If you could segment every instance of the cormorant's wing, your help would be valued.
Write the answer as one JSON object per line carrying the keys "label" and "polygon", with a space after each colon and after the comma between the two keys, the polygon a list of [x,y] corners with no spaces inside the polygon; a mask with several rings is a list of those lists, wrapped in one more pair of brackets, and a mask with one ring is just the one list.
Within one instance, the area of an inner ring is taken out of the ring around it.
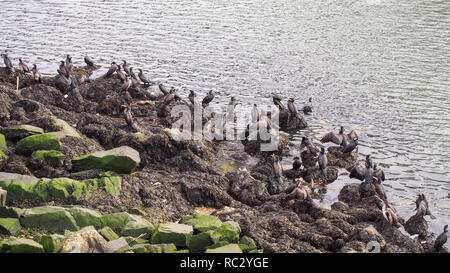
{"label": "cormorant's wing", "polygon": [[331,132],[327,134],[319,141],[323,142],[321,143],[332,142],[338,145],[340,145],[342,142],[342,136],[334,132]]}
{"label": "cormorant's wing", "polygon": [[378,169],[374,172],[374,176],[382,180],[383,181],[385,181],[385,175],[383,170],[382,169]]}
{"label": "cormorant's wing", "polygon": [[354,139],[358,139],[358,136],[355,130],[353,130],[348,134],[347,135],[348,137],[350,142],[354,140]]}

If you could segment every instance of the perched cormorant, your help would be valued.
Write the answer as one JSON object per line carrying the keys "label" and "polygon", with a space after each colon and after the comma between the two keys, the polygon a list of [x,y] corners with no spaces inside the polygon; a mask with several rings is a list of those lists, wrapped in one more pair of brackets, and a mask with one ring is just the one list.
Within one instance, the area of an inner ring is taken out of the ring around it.
{"label": "perched cormorant", "polygon": [[[335,143],[336,145],[340,145],[345,147],[347,144],[353,141],[358,138],[357,132],[353,130],[348,134],[344,134],[344,127],[342,126],[341,125],[339,133],[331,132],[327,134],[320,140],[322,143],[331,142]],[[343,143],[344,140],[344,145]]]}
{"label": "perched cormorant", "polygon": [[22,74],[29,73],[31,72],[29,68],[26,63],[23,62],[21,58],[19,58],[19,67],[20,71]]}
{"label": "perched cormorant", "polygon": [[94,66],[94,63],[92,59],[86,54],[84,58],[85,63],[89,66]]}
{"label": "perched cormorant", "polygon": [[376,177],[374,177],[374,179],[373,183],[375,187],[376,193],[379,195],[381,199],[386,200],[387,200],[387,196],[383,185],[382,185],[380,180]]}
{"label": "perched cormorant", "polygon": [[438,236],[435,241],[434,246],[434,247],[436,250],[440,250],[445,243],[447,242],[448,236],[448,225],[445,225],[444,228],[443,232],[439,235]]}
{"label": "perched cormorant", "polygon": [[197,104],[196,103],[196,99],[195,98],[196,96],[194,91],[192,90],[188,91],[190,92],[188,96],[188,98],[192,104],[193,105]]}
{"label": "perched cormorant", "polygon": [[306,148],[307,152],[311,154],[316,155],[318,150],[316,147],[309,138],[309,137],[304,136],[303,135],[302,140],[300,147],[300,151],[301,150],[304,148]]}
{"label": "perched cormorant", "polygon": [[273,163],[272,165],[275,179],[277,179],[277,181],[279,181],[281,180],[282,172],[282,168],[279,159],[279,157],[274,154],[272,155]]}
{"label": "perched cormorant", "polygon": [[300,169],[302,164],[301,165],[300,158],[298,157],[294,157],[293,165],[292,169],[295,170],[296,170]]}
{"label": "perched cormorant", "polygon": [[[343,153],[350,153],[357,147],[358,143],[358,139],[355,138],[354,141],[349,144],[344,146],[343,151]],[[345,137],[342,139],[344,140],[343,143],[345,141]]]}
{"label": "perched cormorant", "polygon": [[128,65],[126,61],[127,60],[122,60],[123,64],[122,63],[122,67],[125,73],[130,74],[130,70]]}
{"label": "perched cormorant", "polygon": [[126,79],[126,78],[125,74],[121,71],[121,66],[117,66],[116,72],[118,76],[122,83],[124,83]]}
{"label": "perched cormorant", "polygon": [[437,218],[433,215],[431,213],[429,209],[429,205],[427,200],[424,194],[419,194],[417,199],[416,202],[416,209],[414,210],[417,210],[416,215],[423,217],[427,215],[430,216],[431,219],[435,219]]}
{"label": "perched cormorant", "polygon": [[134,80],[137,82],[139,81],[138,77],[136,75],[133,71],[133,67],[130,67],[129,69],[129,73],[128,73],[132,78]]}
{"label": "perched cormorant", "polygon": [[67,55],[66,58],[65,67],[66,65],[66,69],[70,75],[71,71],[72,73],[73,66],[72,61],[72,57],[69,55]]}
{"label": "perched cormorant", "polygon": [[131,105],[127,105],[127,104],[122,106],[123,108],[123,112],[125,120],[129,127],[130,126],[135,132],[139,131],[139,129],[137,125],[134,121],[131,110]]}
{"label": "perched cormorant", "polygon": [[110,67],[108,71],[104,76],[106,78],[111,76],[115,73],[113,72],[116,72],[118,66],[117,65],[115,62],[112,62]]}
{"label": "perched cormorant", "polygon": [[310,185],[304,185],[304,181],[303,178],[300,178],[297,187],[294,188],[291,192],[286,195],[285,200],[286,201],[292,200],[294,199],[302,201],[312,201],[312,197],[314,189],[314,181],[312,178]]}
{"label": "perched cormorant", "polygon": [[312,98],[310,97],[308,102],[305,103],[303,107],[303,110],[304,114],[308,114],[312,112],[312,107],[313,109],[312,102]]}
{"label": "perched cormorant", "polygon": [[122,86],[121,91],[122,92],[128,91],[128,90],[131,86],[132,85],[132,81],[131,76],[127,75],[126,78],[126,79]]}
{"label": "perched cormorant", "polygon": [[60,64],[58,69],[57,70],[58,74],[67,78],[69,78],[70,77],[70,73],[68,69],[67,71],[67,69],[64,61],[60,61]]}
{"label": "perched cormorant", "polygon": [[328,162],[324,147],[322,147],[318,158],[318,163],[324,177],[326,177],[326,172],[327,162]]}
{"label": "perched cormorant", "polygon": [[159,86],[159,88],[164,95],[170,94],[169,93],[169,89],[168,91],[167,87],[164,86],[163,83],[160,83]]}
{"label": "perched cormorant", "polygon": [[41,74],[39,69],[38,69],[36,64],[33,64],[32,70],[33,74],[34,80],[40,83],[42,83]]}
{"label": "perched cormorant", "polygon": [[203,108],[204,107],[206,107],[214,98],[213,90],[210,90],[208,94],[206,95],[202,101]]}
{"label": "perched cormorant", "polygon": [[400,223],[399,218],[396,213],[396,210],[392,207],[390,205],[387,201],[388,200],[383,200],[378,197],[375,200],[377,206],[382,212],[383,218],[392,226],[394,226],[399,227]]}
{"label": "perched cormorant", "polygon": [[278,106],[280,110],[283,109],[285,109],[284,105],[282,101],[282,98],[281,97],[277,95],[273,95],[273,101],[276,106]]}
{"label": "perched cormorant", "polygon": [[373,169],[373,173],[374,177],[375,177],[382,181],[385,181],[385,175],[383,170],[377,167],[377,164],[374,164]]}
{"label": "perched cormorant", "polygon": [[139,70],[138,76],[140,80],[144,83],[144,86],[146,86],[150,85],[150,81],[147,78],[143,73],[143,72],[141,68],[137,69]]}
{"label": "perched cormorant", "polygon": [[9,52],[5,51],[0,55],[3,57],[5,65],[10,71],[12,74],[13,72],[14,74],[15,70],[9,57],[8,58],[8,53]]}
{"label": "perched cormorant", "polygon": [[288,103],[288,108],[290,115],[289,114],[289,119],[290,121],[290,117],[293,116],[296,118],[299,118],[299,116],[297,108],[294,102],[294,99],[293,98],[289,98]]}
{"label": "perched cormorant", "polygon": [[173,100],[179,100],[181,99],[176,92],[175,88],[173,87],[172,86],[169,92],[165,97],[164,99],[161,107],[163,107],[170,104]]}

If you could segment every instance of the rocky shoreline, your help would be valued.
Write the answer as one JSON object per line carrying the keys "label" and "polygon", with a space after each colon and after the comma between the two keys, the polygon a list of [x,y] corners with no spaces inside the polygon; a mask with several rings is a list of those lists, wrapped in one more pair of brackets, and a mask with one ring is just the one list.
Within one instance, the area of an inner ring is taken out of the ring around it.
{"label": "rocky shoreline", "polygon": [[[324,176],[316,163],[317,159],[302,153],[303,168],[296,170],[285,170],[278,179],[273,173],[274,160],[271,153],[259,152],[260,141],[243,141],[243,152],[257,157],[258,163],[248,171],[225,171],[215,166],[218,159],[218,142],[205,139],[177,141],[169,131],[174,119],[164,113],[176,105],[190,105],[182,100],[173,100],[165,105],[165,91],[157,84],[145,86],[136,81],[126,92],[120,92],[122,82],[117,74],[91,79],[91,75],[99,66],[73,67],[72,76],[77,79],[78,94],[69,85],[61,83],[60,77],[42,77],[37,82],[32,75],[13,73],[7,68],[0,67],[0,187],[7,191],[6,207],[0,206],[0,252],[81,252],[188,253],[240,253],[369,252],[368,243],[378,242],[381,252],[393,253],[404,252],[422,253],[449,251],[445,248],[435,250],[431,240],[423,243],[404,234],[397,228],[387,224],[374,200],[376,194],[361,196],[358,182],[345,186],[331,210],[319,207],[311,200],[291,199],[295,178],[307,182],[320,181],[319,189],[336,180],[339,168],[350,168],[358,163],[355,154],[345,155],[336,147],[328,151],[328,165]],[[292,124],[286,111],[280,112],[280,128],[285,131],[303,129],[307,124],[302,116]],[[140,130],[136,133],[123,117],[123,103],[131,104],[131,113]],[[288,138],[281,135],[277,155],[283,156],[288,150]],[[421,218],[415,227],[423,232],[426,227]]]}

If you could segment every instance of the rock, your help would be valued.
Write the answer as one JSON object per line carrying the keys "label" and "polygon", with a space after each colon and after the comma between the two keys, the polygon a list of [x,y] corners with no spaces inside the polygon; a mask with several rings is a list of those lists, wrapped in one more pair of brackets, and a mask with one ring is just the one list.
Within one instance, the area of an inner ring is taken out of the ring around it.
{"label": "rock", "polygon": [[108,248],[109,248],[115,253],[122,253],[127,251],[131,249],[128,244],[125,238],[121,237],[120,238],[115,240],[111,241],[108,242]]}
{"label": "rock", "polygon": [[78,232],[72,234],[67,237],[63,244],[61,248],[61,253],[113,253],[113,250],[105,239],[91,226],[84,228]]}
{"label": "rock", "polygon": [[358,184],[348,184],[343,187],[340,191],[339,195],[338,196],[338,200],[344,202],[348,204],[353,204],[358,202],[361,200],[361,196],[359,186]]}
{"label": "rock", "polygon": [[237,243],[239,239],[239,235],[241,231],[240,227],[238,223],[231,221],[229,221],[222,224],[222,226],[215,230],[213,234],[211,236],[214,243],[218,243],[218,242],[222,241],[230,243]]}
{"label": "rock", "polygon": [[137,244],[132,247],[132,248],[135,253],[176,253],[177,251],[176,246],[173,244]]}
{"label": "rock", "polygon": [[231,185],[230,190],[230,195],[237,200],[241,202],[250,206],[256,206],[262,204],[270,198],[270,196],[264,183],[255,179],[247,172],[231,172],[226,174],[226,176],[229,180]]}
{"label": "rock", "polygon": [[50,235],[45,235],[41,237],[41,244],[42,244],[44,248],[46,253],[57,253],[61,250],[62,244],[65,238],[65,236],[63,235],[57,234],[54,234]]}
{"label": "rock", "polygon": [[0,149],[0,170],[5,166],[8,164],[9,157]]}
{"label": "rock", "polygon": [[54,206],[56,207],[37,207],[26,209],[22,216],[20,218],[20,222],[23,227],[37,228],[41,228],[45,230],[56,232],[58,231],[71,230],[71,231],[78,230],[79,228],[73,216],[64,208]]}
{"label": "rock", "polygon": [[0,218],[0,234],[4,234],[9,235],[16,236],[19,232],[21,230],[21,226],[19,220],[14,218]]}
{"label": "rock", "polygon": [[179,224],[167,222],[168,223],[162,223],[157,226],[152,236],[151,241],[152,244],[171,243],[175,244],[176,246],[185,247],[189,239],[193,235],[193,230],[192,226],[183,224]]}
{"label": "rock", "polygon": [[34,135],[43,134],[44,130],[41,128],[35,126],[29,125],[20,125],[9,128],[8,127],[5,131],[7,138],[12,140],[15,141]]}
{"label": "rock", "polygon": [[33,240],[22,238],[19,239],[14,237],[10,238],[0,242],[0,248],[1,246],[0,252],[3,253],[44,253],[44,249],[43,246]]}
{"label": "rock", "polygon": [[152,234],[154,230],[155,229],[153,225],[145,219],[139,216],[135,215],[130,215],[130,219],[128,220],[126,224],[121,231],[121,235],[124,236],[130,236],[137,237],[141,235],[141,234],[145,234],[143,238],[149,238]]}
{"label": "rock", "polygon": [[411,235],[418,234],[419,238],[423,239],[427,236],[428,230],[428,224],[424,217],[415,214],[408,219],[404,225],[405,230]]}
{"label": "rock", "polygon": [[61,165],[65,155],[58,151],[54,150],[37,150],[39,151],[35,151],[32,155],[33,160],[54,166],[59,166]]}
{"label": "rock", "polygon": [[207,253],[243,253],[239,246],[236,244],[229,244],[227,245],[213,249],[208,249],[204,252]]}
{"label": "rock", "polygon": [[342,153],[343,148],[338,146],[332,146],[327,149],[328,153],[327,151],[328,166],[335,166],[341,168],[350,168],[356,164],[357,162],[357,154],[356,152],[346,153],[347,154]]}
{"label": "rock", "polygon": [[107,226],[113,229],[120,228],[124,228],[127,223],[127,222],[131,220],[131,216],[129,213],[123,212],[119,212],[121,213],[116,213],[105,215],[103,215],[101,220],[104,226]]}
{"label": "rock", "polygon": [[348,204],[341,201],[337,201],[339,202],[336,202],[331,205],[331,209],[338,211],[344,212],[345,211],[349,209],[349,205]]}
{"label": "rock", "polygon": [[51,117],[51,119],[53,123],[54,126],[60,130],[57,132],[61,132],[64,136],[69,136],[79,138],[81,137],[79,133],[71,126],[65,121],[57,118],[55,117]]}
{"label": "rock", "polygon": [[118,173],[122,173],[129,174],[133,172],[136,167],[140,164],[139,152],[129,147],[125,146],[121,146],[121,147],[106,151],[101,151],[79,157],[73,159],[72,162],[74,170],[79,171],[79,170],[100,169],[108,171],[113,171]]}
{"label": "rock", "polygon": [[7,150],[7,146],[6,142],[5,137],[4,135],[0,133],[0,151],[3,150]]}
{"label": "rock", "polygon": [[111,241],[119,239],[119,236],[109,227],[107,226],[97,231],[108,241]]}
{"label": "rock", "polygon": [[214,244],[214,243],[211,237],[213,233],[214,232],[210,230],[210,231],[200,233],[192,236],[189,241],[188,244],[189,252],[192,253],[203,253],[206,249]]}
{"label": "rock", "polygon": [[39,179],[35,177],[31,176],[23,175],[12,173],[8,173],[0,172],[0,187],[8,191],[7,200],[17,200],[29,198],[32,194],[32,185],[38,181]]}
{"label": "rock", "polygon": [[309,168],[313,167],[317,165],[318,155],[318,153],[316,154],[311,153],[307,150],[301,152],[302,166],[303,164],[304,168]]}
{"label": "rock", "polygon": [[12,207],[6,207],[0,206],[0,218],[18,218],[22,215],[25,210],[23,209]]}
{"label": "rock", "polygon": [[192,225],[196,231],[200,232],[204,232],[210,230],[214,230],[218,228],[223,224],[221,220],[215,216],[209,215],[196,214],[192,216],[184,216],[182,220],[184,224]]}
{"label": "rock", "polygon": [[16,153],[27,156],[32,154],[34,151],[43,150],[61,150],[62,145],[58,138],[54,134],[48,133],[43,134],[33,135],[22,139],[17,143]]}
{"label": "rock", "polygon": [[317,167],[314,167],[307,169],[307,173],[305,179],[308,183],[312,179],[317,182],[321,181],[325,184],[328,184],[334,182],[338,177],[338,169],[334,167],[330,166],[327,166],[326,170],[326,176],[324,177],[321,170]]}
{"label": "rock", "polygon": [[80,207],[73,207],[67,209],[71,215],[72,215],[76,222],[79,227],[82,228],[88,226],[93,226],[96,228],[100,228],[102,225],[102,215],[99,211]]}

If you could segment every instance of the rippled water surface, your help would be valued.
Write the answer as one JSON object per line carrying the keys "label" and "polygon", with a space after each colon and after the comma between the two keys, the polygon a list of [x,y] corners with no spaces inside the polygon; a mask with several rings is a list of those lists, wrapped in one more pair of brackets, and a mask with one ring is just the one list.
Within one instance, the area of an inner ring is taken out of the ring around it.
{"label": "rippled water surface", "polygon": [[[360,158],[369,152],[384,169],[388,180],[385,184],[389,199],[396,204],[413,201],[416,193],[423,192],[428,196],[432,210],[438,219],[429,221],[431,232],[441,233],[443,225],[450,222],[450,185],[449,181],[450,153],[450,5],[449,1],[419,0],[273,0],[221,1],[217,0],[137,1],[3,1],[0,11],[0,47],[10,49],[14,62],[20,57],[41,67],[41,72],[55,75],[57,63],[68,53],[74,56],[74,63],[82,65],[82,54],[87,53],[103,66],[102,74],[111,61],[126,59],[134,66],[141,67],[154,80],[195,90],[202,96],[212,87],[219,92],[216,102],[223,104],[234,93],[245,107],[254,103],[271,104],[271,93],[276,92],[286,97],[294,97],[299,105],[313,96],[315,108],[313,115],[307,117],[310,127],[292,136],[295,144],[304,133],[319,138],[325,133],[342,125],[360,131]],[[330,193],[323,202],[328,204],[336,200],[336,192],[344,185],[351,182],[346,176],[342,176],[328,188]],[[413,205],[398,205],[398,209],[403,218],[412,215]],[[299,152],[292,150],[292,157]],[[289,158],[282,163],[289,165]]]}

